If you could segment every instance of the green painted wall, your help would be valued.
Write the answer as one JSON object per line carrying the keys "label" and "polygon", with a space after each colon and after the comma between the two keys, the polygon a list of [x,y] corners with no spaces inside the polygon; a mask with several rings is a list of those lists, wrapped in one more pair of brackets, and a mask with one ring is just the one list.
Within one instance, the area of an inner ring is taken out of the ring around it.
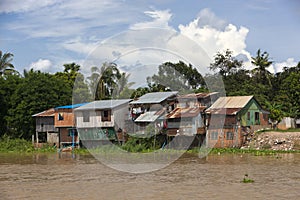
{"label": "green painted wall", "polygon": [[[102,129],[98,128],[94,128],[80,129],[78,130],[80,138],[80,139],[85,140],[107,140],[107,137],[109,140],[113,140],[116,139],[115,130],[113,128],[109,127],[110,128],[104,128]],[[106,138],[106,130],[108,131],[107,136]]]}
{"label": "green painted wall", "polygon": [[[245,126],[258,125],[260,124],[260,119],[261,108],[258,104],[253,98],[245,107],[241,112],[240,110],[239,116],[241,120],[241,126]],[[255,116],[256,115],[257,115],[258,119],[256,121]],[[250,114],[250,118],[248,117]],[[257,114],[255,114],[256,112]]]}

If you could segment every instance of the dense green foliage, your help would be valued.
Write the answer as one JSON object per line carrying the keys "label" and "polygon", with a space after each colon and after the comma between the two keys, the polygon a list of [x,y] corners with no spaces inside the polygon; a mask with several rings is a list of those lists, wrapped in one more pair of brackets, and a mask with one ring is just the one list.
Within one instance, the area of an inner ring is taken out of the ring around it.
{"label": "dense green foliage", "polygon": [[30,141],[23,139],[12,139],[8,137],[2,137],[0,141],[0,152],[32,152],[34,149],[33,145]]}
{"label": "dense green foliage", "polygon": [[[282,72],[274,74],[270,73],[267,69],[273,62],[269,60],[269,54],[266,52],[262,53],[258,49],[256,57],[252,57],[252,64],[254,65],[254,69],[250,71],[243,68],[242,63],[231,56],[232,52],[227,50],[223,56],[222,53],[217,53],[214,61],[211,65],[211,68],[219,73],[222,77],[224,82],[226,94],[227,96],[250,95],[254,95],[263,108],[270,111],[270,118],[274,121],[275,125],[285,116],[300,118],[300,67],[300,63],[296,66],[289,68],[285,67]],[[227,62],[231,67],[226,68]]]}
{"label": "dense green foliage", "polygon": [[[14,138],[18,138],[31,139],[31,135],[35,133],[35,121],[32,115],[57,106],[72,104],[72,85],[74,84],[76,76],[79,75],[79,67],[75,64],[65,64],[65,72],[58,72],[55,74],[45,73],[33,70],[27,71],[25,70],[22,76],[18,74],[11,74],[0,77],[0,101],[1,105],[0,116],[0,137],[4,135]],[[85,89],[88,93],[88,88],[86,85]]]}

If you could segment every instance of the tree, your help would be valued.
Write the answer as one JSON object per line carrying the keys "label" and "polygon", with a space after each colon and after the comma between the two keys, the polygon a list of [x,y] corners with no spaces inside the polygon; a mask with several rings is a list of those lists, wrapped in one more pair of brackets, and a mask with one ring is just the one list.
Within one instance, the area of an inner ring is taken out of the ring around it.
{"label": "tree", "polygon": [[64,64],[64,71],[55,73],[55,75],[57,78],[62,80],[67,86],[71,90],[73,103],[80,103],[87,102],[91,100],[91,96],[88,87],[87,82],[86,84],[84,76],[80,71],[80,65],[77,64],[73,62],[73,63]]}
{"label": "tree", "polygon": [[133,91],[134,90],[129,88],[136,83],[132,82],[129,82],[129,78],[130,74],[125,74],[127,73],[123,72],[120,77],[117,81],[117,87],[114,91],[113,94],[114,92],[113,96],[117,98],[130,98],[131,95]]}
{"label": "tree", "polygon": [[8,110],[7,116],[5,117],[9,131],[10,136],[20,138],[30,139],[32,134],[34,134],[35,127],[35,123],[32,115],[50,108],[55,107],[62,105],[67,105],[72,103],[72,89],[68,83],[63,79],[54,75],[47,73],[43,73],[39,71],[34,71],[32,70],[28,71],[24,70],[24,76],[18,84],[16,88],[10,98],[10,107]]}
{"label": "tree", "polygon": [[133,99],[135,99],[147,93],[151,92],[149,88],[147,87],[140,87],[138,88],[132,93],[130,98]]}
{"label": "tree", "polygon": [[243,62],[238,60],[232,56],[233,52],[228,49],[223,54],[219,52],[215,55],[213,64],[211,63],[209,68],[214,71],[218,71],[219,72],[221,76],[225,77],[231,74],[236,73],[238,69],[242,67]]}
{"label": "tree", "polygon": [[64,71],[62,72],[58,72],[54,75],[65,80],[71,88],[73,88],[77,75],[79,74],[80,66],[75,63],[71,63],[67,64],[64,64]]}
{"label": "tree", "polygon": [[282,82],[280,86],[280,90],[278,91],[277,100],[280,99],[283,106],[283,110],[284,112],[288,113],[289,116],[293,117],[300,118],[300,100],[299,102],[300,96],[300,71],[298,72],[291,72]]}
{"label": "tree", "polygon": [[18,85],[22,80],[20,76],[18,75],[13,75],[10,75],[4,78],[0,76],[0,106],[1,104],[0,113],[0,139],[4,134],[8,134],[8,127],[7,123],[6,118],[8,114],[8,110],[12,107],[12,103],[11,98],[12,94],[14,93],[18,86]]}
{"label": "tree", "polygon": [[197,70],[197,69],[192,67],[192,65],[186,65],[184,62],[180,61],[176,63],[167,62],[160,65],[159,68],[158,74],[156,74],[151,77],[147,77],[147,81],[150,88],[154,86],[159,88],[164,87],[164,89],[169,89],[177,91],[183,91],[197,89],[200,87],[204,86],[205,84],[204,80],[202,76]]}
{"label": "tree", "polygon": [[252,70],[253,74],[257,77],[258,82],[263,84],[267,84],[270,86],[272,86],[271,81],[271,73],[266,69],[274,62],[269,60],[269,55],[267,52],[263,52],[261,55],[261,51],[262,50],[258,49],[256,57],[251,57],[252,59],[251,63],[257,67]]}
{"label": "tree", "polygon": [[2,75],[10,73],[14,71],[14,65],[11,63],[13,59],[13,54],[11,53],[4,53],[4,55],[2,51],[0,51],[0,76],[4,76]]}
{"label": "tree", "polygon": [[95,95],[95,99],[98,100],[108,99],[112,97],[114,90],[117,90],[117,82],[121,77],[121,75],[115,63],[109,63],[105,62],[101,67],[102,68],[92,67],[91,69],[92,75],[88,78],[91,92]]}

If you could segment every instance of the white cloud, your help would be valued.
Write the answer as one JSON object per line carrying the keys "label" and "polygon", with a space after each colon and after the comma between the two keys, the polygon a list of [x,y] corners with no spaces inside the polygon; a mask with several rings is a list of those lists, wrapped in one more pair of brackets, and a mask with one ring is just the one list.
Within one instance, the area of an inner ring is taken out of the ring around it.
{"label": "white cloud", "polygon": [[[251,60],[250,54],[246,50],[246,38],[249,31],[247,28],[242,26],[239,28],[232,24],[228,24],[225,26],[224,21],[217,19],[213,13],[206,9],[205,8],[204,12],[199,12],[202,14],[197,18],[191,22],[187,25],[179,25],[179,29],[182,34],[188,37],[199,44],[207,53],[212,59],[216,53],[225,51],[226,49],[230,49],[233,53],[234,57],[239,54],[245,54]],[[201,21],[202,19],[206,20],[202,23]],[[224,29],[220,28],[224,25]]]}
{"label": "white cloud", "polygon": [[17,12],[15,13],[22,12],[26,12],[31,11],[55,4],[56,3],[61,1],[55,0],[44,0],[40,1],[32,0],[21,0],[23,1],[17,0],[1,0],[0,5],[0,13],[6,13]]}
{"label": "white cloud", "polygon": [[132,29],[136,29],[153,28],[170,28],[168,24],[172,16],[172,15],[169,10],[155,10],[153,11],[147,11],[143,12],[148,16],[151,17],[151,21],[137,23],[131,26],[130,28]]}
{"label": "white cloud", "polygon": [[297,63],[294,59],[295,58],[288,58],[286,61],[282,62],[275,63],[268,68],[268,69],[271,73],[275,73],[282,72],[284,67],[291,68],[289,67],[294,67],[298,64]]}
{"label": "white cloud", "polygon": [[43,72],[48,72],[52,71],[51,69],[52,65],[51,61],[46,59],[39,59],[38,61],[31,63],[29,67],[28,68],[28,69],[39,70]]}
{"label": "white cloud", "polygon": [[225,28],[226,26],[226,21],[222,19],[221,19],[214,14],[210,9],[206,8],[200,11],[197,18],[199,19],[198,21],[198,25],[199,27],[208,25],[209,26],[217,29],[221,29],[221,30]]}
{"label": "white cloud", "polygon": [[72,39],[65,42],[61,44],[62,47],[68,50],[82,54],[87,55],[95,48],[97,47],[97,42],[85,42],[79,37]]}
{"label": "white cloud", "polygon": [[[111,0],[103,0],[99,1],[89,0],[81,1],[83,0],[70,0],[58,1],[59,3],[50,0],[42,4],[35,1],[26,0],[23,4],[23,1],[19,1],[16,5],[15,11],[20,13],[20,18],[16,21],[2,24],[9,30],[10,30],[25,34],[26,36],[31,38],[42,37],[75,37],[81,35],[87,35],[91,36],[95,34],[101,34],[101,30],[106,27],[110,28],[116,25],[120,25],[129,24],[143,16],[143,14],[140,7],[131,7],[125,1]],[[7,12],[15,5],[6,2],[2,4],[5,5],[2,12]],[[38,5],[32,5],[32,2],[36,3]]]}

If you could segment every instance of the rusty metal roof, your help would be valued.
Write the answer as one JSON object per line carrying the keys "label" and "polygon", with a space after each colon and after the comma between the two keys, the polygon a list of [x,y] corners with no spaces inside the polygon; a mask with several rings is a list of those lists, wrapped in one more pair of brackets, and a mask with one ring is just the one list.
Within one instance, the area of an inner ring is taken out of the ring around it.
{"label": "rusty metal roof", "polygon": [[253,97],[254,96],[233,96],[231,97],[220,97],[208,110],[214,109],[227,108],[244,108],[247,104]]}
{"label": "rusty metal roof", "polygon": [[219,92],[213,92],[209,93],[194,93],[182,95],[179,96],[178,99],[184,99],[195,98],[199,99],[201,98],[205,98],[218,93]]}
{"label": "rusty metal roof", "polygon": [[55,110],[56,109],[52,108],[50,109],[49,109],[45,111],[43,111],[39,113],[32,115],[34,117],[51,117],[55,115]]}
{"label": "rusty metal roof", "polygon": [[211,107],[206,110],[207,113],[214,114],[218,114],[235,115],[243,108],[246,106],[253,97],[254,96],[234,96],[230,97],[220,97]]}
{"label": "rusty metal roof", "polygon": [[200,112],[204,112],[203,111],[206,107],[202,106],[204,107],[194,107],[190,108],[192,107],[184,108],[177,108],[172,111],[172,112],[167,115],[167,118],[171,119],[172,118],[180,118],[193,117],[197,116]]}

